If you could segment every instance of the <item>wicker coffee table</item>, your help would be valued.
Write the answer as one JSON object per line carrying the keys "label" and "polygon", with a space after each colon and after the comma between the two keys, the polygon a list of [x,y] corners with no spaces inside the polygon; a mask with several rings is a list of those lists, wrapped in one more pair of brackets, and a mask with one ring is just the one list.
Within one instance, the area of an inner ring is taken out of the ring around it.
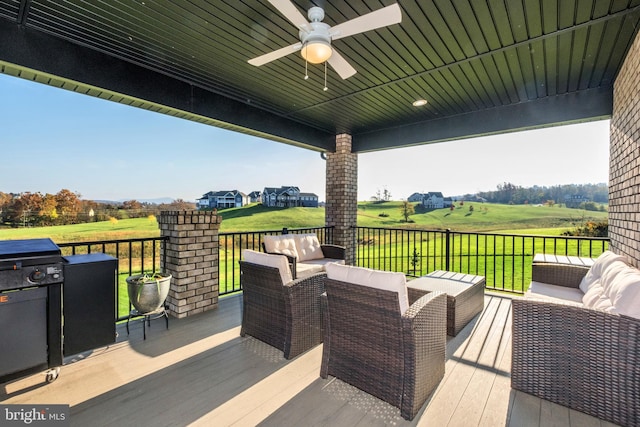
{"label": "wicker coffee table", "polygon": [[411,304],[425,294],[434,291],[439,291],[447,293],[447,335],[456,336],[464,326],[484,309],[484,289],[486,281],[484,276],[473,275],[437,270],[425,276],[407,282],[409,300]]}

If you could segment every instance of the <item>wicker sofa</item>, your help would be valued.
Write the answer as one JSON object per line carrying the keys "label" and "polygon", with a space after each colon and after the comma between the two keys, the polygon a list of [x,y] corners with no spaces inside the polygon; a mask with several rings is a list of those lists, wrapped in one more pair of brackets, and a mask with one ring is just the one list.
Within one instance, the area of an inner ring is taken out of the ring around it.
{"label": "wicker sofa", "polygon": [[640,271],[625,263],[624,258],[607,251],[597,259],[591,268],[559,263],[533,263],[533,283],[523,299],[514,299],[512,304],[513,324],[513,346],[511,384],[513,388],[620,425],[629,426],[640,425]]}
{"label": "wicker sofa", "polygon": [[334,264],[327,266],[326,294],[322,298],[324,311],[325,333],[321,371],[321,377],[326,378],[330,375],[348,383],[399,408],[402,417],[411,421],[420,410],[428,397],[443,378],[445,369],[446,323],[446,293],[432,292],[422,297],[409,306],[405,278],[402,273],[385,272]]}
{"label": "wicker sofa", "polygon": [[241,336],[249,335],[283,351],[285,359],[290,359],[320,344],[323,340],[320,296],[324,291],[324,282],[327,274],[321,273],[312,275],[301,279],[293,280],[286,257],[245,250],[243,254],[243,260],[239,261],[241,272],[241,283],[243,290],[243,308]]}
{"label": "wicker sofa", "polygon": [[329,244],[320,244],[316,234],[313,233],[303,234],[265,235],[263,239],[263,248],[266,253],[273,254],[284,255],[288,258],[293,277],[294,279],[304,277],[324,271],[327,264],[332,263],[345,263],[345,248],[341,246]]}

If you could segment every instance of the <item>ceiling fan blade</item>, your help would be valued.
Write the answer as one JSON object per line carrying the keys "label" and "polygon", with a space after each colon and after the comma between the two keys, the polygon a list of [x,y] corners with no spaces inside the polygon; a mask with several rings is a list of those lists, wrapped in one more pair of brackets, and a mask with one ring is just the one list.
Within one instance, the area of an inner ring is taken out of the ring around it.
{"label": "ceiling fan blade", "polygon": [[345,22],[332,27],[330,31],[333,40],[369,31],[401,22],[402,16],[400,6],[396,3]]}
{"label": "ceiling fan blade", "polygon": [[331,66],[338,74],[343,79],[347,79],[358,72],[347,62],[345,58],[338,53],[334,48],[331,56],[327,61]]}
{"label": "ceiling fan blade", "polygon": [[260,66],[285,56],[289,54],[300,50],[303,45],[299,42],[294,44],[274,51],[257,57],[252,59],[248,60],[248,63],[255,66]]}
{"label": "ceiling fan blade", "polygon": [[304,16],[290,0],[268,0],[280,13],[297,27],[305,29],[309,28],[309,23],[305,16]]}

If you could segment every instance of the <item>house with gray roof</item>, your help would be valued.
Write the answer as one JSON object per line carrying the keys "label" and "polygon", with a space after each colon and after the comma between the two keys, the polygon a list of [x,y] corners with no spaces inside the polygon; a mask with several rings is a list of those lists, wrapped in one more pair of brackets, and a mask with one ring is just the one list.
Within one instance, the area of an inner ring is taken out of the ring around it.
{"label": "house with gray roof", "polygon": [[211,191],[205,194],[199,199],[197,199],[197,203],[198,209],[220,209],[245,206],[249,200],[247,195],[237,190],[227,190],[223,191]]}
{"label": "house with gray roof", "polygon": [[262,194],[262,205],[270,207],[318,207],[318,196],[313,193],[302,193],[298,187],[294,186],[285,186],[283,187],[265,187]]}

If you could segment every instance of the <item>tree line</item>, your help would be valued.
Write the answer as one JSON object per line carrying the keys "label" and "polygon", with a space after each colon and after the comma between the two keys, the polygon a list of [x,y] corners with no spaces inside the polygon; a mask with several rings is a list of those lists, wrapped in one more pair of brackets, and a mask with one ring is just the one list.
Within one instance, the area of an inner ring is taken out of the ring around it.
{"label": "tree line", "polygon": [[567,200],[574,196],[580,196],[594,204],[604,204],[608,203],[608,185],[603,183],[597,184],[580,184],[560,185],[548,187],[544,186],[535,186],[526,188],[507,182],[497,185],[497,190],[477,193],[477,196],[482,198],[491,203],[514,204],[565,204]]}
{"label": "tree line", "polygon": [[91,200],[82,200],[80,193],[75,193],[67,189],[63,189],[54,194],[35,192],[26,192],[18,194],[0,192],[0,225],[12,227],[21,227],[62,225],[101,221],[142,217],[159,214],[162,210],[191,210],[195,208],[195,204],[179,199],[175,200],[171,203],[163,204],[142,203],[136,200],[132,200],[121,202],[99,202]]}

